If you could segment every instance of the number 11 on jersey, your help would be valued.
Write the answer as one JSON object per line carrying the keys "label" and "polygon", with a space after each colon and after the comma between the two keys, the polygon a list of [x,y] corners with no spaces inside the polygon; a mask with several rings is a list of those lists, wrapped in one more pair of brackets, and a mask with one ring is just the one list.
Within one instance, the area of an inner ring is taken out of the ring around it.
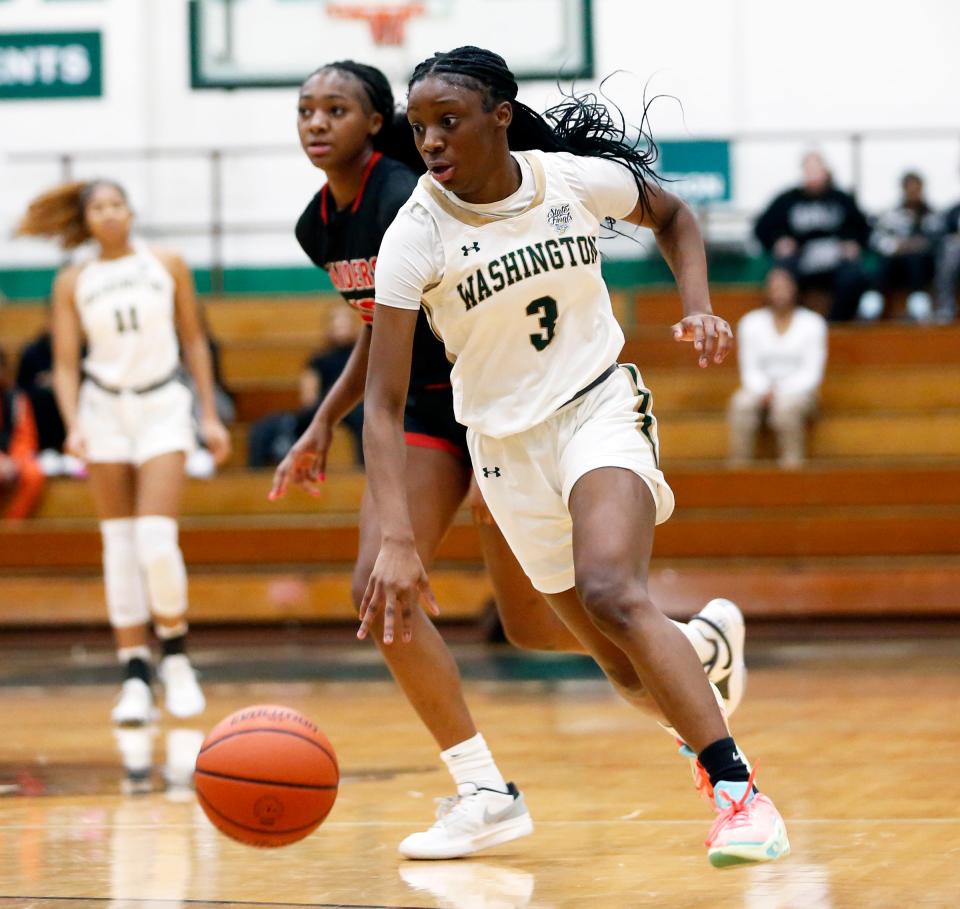
{"label": "number 11 on jersey", "polygon": [[123,309],[115,309],[116,326],[118,333],[123,333],[127,331],[139,331],[139,326],[136,307],[131,305],[125,313]]}

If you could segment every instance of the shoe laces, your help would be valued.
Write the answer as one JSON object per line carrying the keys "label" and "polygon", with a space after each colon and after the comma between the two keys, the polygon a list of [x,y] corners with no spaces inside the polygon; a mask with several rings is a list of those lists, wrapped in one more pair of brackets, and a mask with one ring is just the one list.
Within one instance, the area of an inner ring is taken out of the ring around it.
{"label": "shoe laces", "polygon": [[676,737],[680,755],[688,758],[691,762],[691,768],[694,786],[697,793],[713,804],[714,796],[713,788],[708,775],[694,752],[683,739]]}
{"label": "shoe laces", "polygon": [[719,834],[726,829],[736,829],[748,825],[750,820],[748,805],[753,794],[753,784],[756,771],[755,767],[751,770],[743,796],[738,799],[732,799],[724,790],[720,790],[719,795],[730,803],[722,809],[717,808],[718,814],[704,844],[708,847],[712,846]]}
{"label": "shoe laces", "polygon": [[712,802],[714,798],[714,790],[710,780],[709,775],[701,763],[698,759],[694,759],[691,764],[694,785],[697,793]]}
{"label": "shoe laces", "polygon": [[440,797],[434,799],[436,805],[435,816],[437,821],[441,821],[455,810],[464,797],[459,794],[456,795]]}

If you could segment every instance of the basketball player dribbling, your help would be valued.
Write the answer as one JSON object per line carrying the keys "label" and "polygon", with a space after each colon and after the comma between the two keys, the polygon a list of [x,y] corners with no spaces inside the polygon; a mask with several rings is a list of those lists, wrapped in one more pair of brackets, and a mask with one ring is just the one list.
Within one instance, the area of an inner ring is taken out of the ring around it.
{"label": "basketball player dribbling", "polygon": [[186,455],[195,447],[191,393],[179,378],[180,349],[195,381],[202,410],[200,434],[219,463],[230,454],[229,435],[217,416],[208,344],[201,325],[190,271],[178,254],[148,247],[131,236],[133,217],[124,189],[110,180],[67,183],[33,200],[18,229],[19,234],[57,238],[67,250],[92,240],[93,256],[59,271],[53,289],[54,388],[66,430],[65,451],[85,461],[101,532],[106,603],[125,680],[111,718],[120,726],[147,724],[155,717],[148,627],[151,623],[163,651],[157,674],[164,687],[166,711],[179,718],[201,714],[206,702],[187,655],[187,576],[178,540],[178,521]]}
{"label": "basketball player dribbling", "polygon": [[[327,183],[308,205],[297,224],[296,237],[311,260],[329,273],[336,287],[365,323],[346,369],[324,399],[308,428],[277,469],[270,498],[282,497],[291,482],[315,493],[323,478],[334,427],[362,399],[368,365],[373,314],[374,273],[384,232],[415,189],[423,165],[405,119],[396,117],[390,84],[379,70],[350,60],[325,65],[305,79],[298,98],[298,127],[301,144],[312,164],[325,172]],[[399,851],[407,858],[436,859],[457,857],[525,835],[533,826],[518,789],[505,781],[482,735],[477,730],[466,705],[456,664],[435,627],[418,608],[399,642],[377,625],[375,638],[391,671],[433,737],[457,787],[458,797],[446,800],[437,824],[402,841]],[[413,540],[422,563],[428,565],[470,486],[471,472],[464,427],[455,420],[449,360],[422,313],[412,328],[412,371],[406,386],[402,417],[405,469],[402,478],[410,505]],[[478,528],[505,629],[512,642],[533,649],[582,652],[586,649],[532,588],[493,522],[479,521]],[[713,600],[689,626],[680,626],[701,653],[711,678],[725,686],[728,712],[739,703],[744,682],[742,617],[732,602]],[[360,508],[360,547],[353,580],[354,602],[358,608],[380,545],[381,529],[369,489]],[[458,819],[466,811],[471,818],[494,816],[492,821],[461,829]],[[621,690],[632,699],[633,669],[625,674]]]}
{"label": "basketball player dribbling", "polygon": [[[760,794],[687,638],[650,601],[646,581],[655,525],[669,518],[675,500],[661,472],[651,399],[635,366],[615,364],[624,341],[602,279],[597,244],[601,222],[608,216],[650,227],[677,280],[685,314],[672,330],[677,341],[692,341],[701,367],[724,359],[733,341],[730,326],[710,310],[704,245],[692,213],[679,199],[658,186],[642,153],[595,98],[573,96],[543,117],[516,101],[517,83],[501,56],[465,46],[422,62],[410,80],[407,115],[427,171],[383,238],[378,261],[374,326],[370,345],[364,435],[369,483],[379,520],[380,548],[361,606],[360,638],[382,628],[385,639],[420,633],[419,600],[434,604],[418,547],[408,485],[402,432],[414,334],[423,311],[455,361],[451,375],[456,419],[467,426],[467,443],[483,498],[527,575],[620,689],[651,701],[697,760],[701,788],[712,797],[718,815],[707,839],[709,861],[717,867],[778,859],[790,851],[784,823],[770,799]],[[435,837],[465,837],[485,824],[485,811],[462,802],[460,812]]]}

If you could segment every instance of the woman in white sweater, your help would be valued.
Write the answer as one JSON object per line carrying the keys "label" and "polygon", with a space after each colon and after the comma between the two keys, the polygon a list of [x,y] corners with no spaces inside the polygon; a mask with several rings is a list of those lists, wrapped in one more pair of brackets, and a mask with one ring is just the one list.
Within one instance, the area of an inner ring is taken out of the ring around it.
{"label": "woman in white sweater", "polygon": [[768,273],[764,287],[766,305],[745,315],[738,325],[737,336],[741,386],[731,399],[729,413],[731,462],[738,466],[752,460],[756,436],[764,417],[776,436],[779,466],[793,470],[802,465],[805,453],[806,426],[815,411],[827,357],[827,323],[819,314],[797,305],[797,285],[790,271],[775,267]]}

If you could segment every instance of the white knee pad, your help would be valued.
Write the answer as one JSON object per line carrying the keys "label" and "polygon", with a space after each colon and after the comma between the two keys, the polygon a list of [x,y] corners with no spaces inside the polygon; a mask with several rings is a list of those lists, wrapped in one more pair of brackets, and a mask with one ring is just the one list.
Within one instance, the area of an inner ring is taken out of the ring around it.
{"label": "white knee pad", "polygon": [[163,618],[177,618],[185,613],[187,606],[187,578],[183,557],[179,547],[177,522],[170,517],[149,515],[135,518],[136,543],[139,562],[144,573],[151,608],[154,614]]}
{"label": "white knee pad", "polygon": [[135,518],[121,518],[101,521],[102,555],[106,601],[110,625],[115,628],[124,628],[145,624],[151,619],[137,551],[135,532]]}

